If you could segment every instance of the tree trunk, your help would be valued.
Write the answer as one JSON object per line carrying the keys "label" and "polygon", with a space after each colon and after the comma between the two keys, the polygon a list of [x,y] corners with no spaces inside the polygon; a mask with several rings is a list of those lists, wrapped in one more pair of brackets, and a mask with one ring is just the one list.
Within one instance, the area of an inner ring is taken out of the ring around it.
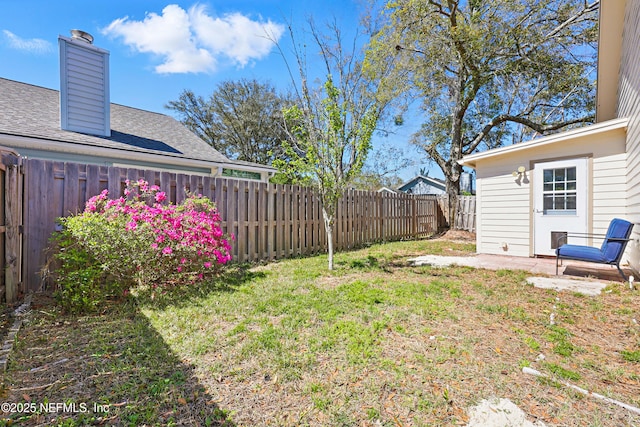
{"label": "tree trunk", "polygon": [[328,269],[333,271],[334,264],[333,260],[334,256],[333,236],[334,216],[333,214],[329,214],[323,206],[323,216],[325,228],[327,236],[328,252]]}
{"label": "tree trunk", "polygon": [[457,212],[458,196],[460,192],[460,172],[447,177],[446,182],[446,188],[448,196],[449,204],[449,227],[454,230]]}

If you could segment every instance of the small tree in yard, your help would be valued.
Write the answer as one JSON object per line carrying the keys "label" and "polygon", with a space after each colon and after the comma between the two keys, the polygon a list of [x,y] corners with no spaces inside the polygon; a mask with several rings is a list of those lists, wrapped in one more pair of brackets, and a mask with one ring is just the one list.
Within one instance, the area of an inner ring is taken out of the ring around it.
{"label": "small tree in yard", "polygon": [[287,159],[275,160],[273,165],[295,182],[301,182],[313,185],[317,191],[321,202],[328,243],[328,268],[333,270],[333,241],[335,217],[338,203],[345,191],[361,171],[371,147],[371,138],[386,103],[378,97],[379,80],[366,79],[362,69],[362,63],[355,52],[344,52],[342,44],[341,33],[335,25],[330,26],[331,38],[326,38],[318,32],[314,24],[309,22],[311,33],[320,54],[326,76],[322,85],[316,88],[310,87],[305,54],[295,44],[293,29],[289,27],[301,83],[296,88],[298,97],[296,105],[285,110],[285,122],[289,124],[286,146]]}

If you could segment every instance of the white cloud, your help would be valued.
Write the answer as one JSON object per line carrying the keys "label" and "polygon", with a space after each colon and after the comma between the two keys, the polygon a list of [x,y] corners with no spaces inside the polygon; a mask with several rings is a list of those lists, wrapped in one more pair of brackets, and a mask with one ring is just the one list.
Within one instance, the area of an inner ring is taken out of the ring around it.
{"label": "white cloud", "polygon": [[12,48],[25,51],[32,53],[40,54],[47,53],[53,51],[53,45],[49,42],[45,40],[36,38],[32,39],[24,39],[7,30],[3,30],[3,34],[8,41],[8,45]]}
{"label": "white cloud", "polygon": [[185,11],[176,5],[169,5],[164,8],[161,16],[150,12],[143,21],[130,21],[128,17],[121,18],[114,21],[103,30],[103,34],[122,37],[125,43],[140,52],[157,54],[163,58],[163,63],[156,67],[156,71],[160,73],[211,72],[215,66],[215,60],[207,50],[198,47],[191,34],[189,17]]}
{"label": "white cloud", "polygon": [[253,21],[239,13],[228,14],[221,17],[213,18],[206,13],[204,6],[199,5],[191,8],[189,13],[194,31],[200,43],[210,49],[215,54],[225,55],[241,66],[245,66],[251,59],[259,59],[267,55],[273,47],[273,40],[278,40],[284,31],[284,27],[271,21],[263,22]]}
{"label": "white cloud", "polygon": [[238,13],[217,17],[210,16],[205,7],[197,5],[186,11],[177,5],[168,5],[163,9],[162,14],[148,13],[143,21],[133,21],[126,17],[115,20],[101,31],[106,35],[123,38],[123,42],[139,52],[154,54],[162,58],[162,63],[155,68],[158,73],[184,73],[213,72],[221,59],[227,59],[241,67],[253,60],[261,59],[269,53],[273,47],[273,42],[267,38],[267,35],[275,40],[279,39],[284,30],[283,26],[270,21],[264,22],[254,21]]}

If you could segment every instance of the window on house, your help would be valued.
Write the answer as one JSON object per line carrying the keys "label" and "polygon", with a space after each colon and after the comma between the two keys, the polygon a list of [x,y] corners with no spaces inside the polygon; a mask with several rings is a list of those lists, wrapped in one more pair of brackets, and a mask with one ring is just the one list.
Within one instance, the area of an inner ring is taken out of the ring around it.
{"label": "window on house", "polygon": [[576,177],[576,167],[566,167],[568,168],[545,169],[543,172],[543,189],[544,211],[544,215],[576,215],[576,209],[577,188]]}
{"label": "window on house", "polygon": [[262,179],[260,173],[247,171],[237,170],[233,169],[223,168],[222,176],[227,177],[240,178],[256,180]]}

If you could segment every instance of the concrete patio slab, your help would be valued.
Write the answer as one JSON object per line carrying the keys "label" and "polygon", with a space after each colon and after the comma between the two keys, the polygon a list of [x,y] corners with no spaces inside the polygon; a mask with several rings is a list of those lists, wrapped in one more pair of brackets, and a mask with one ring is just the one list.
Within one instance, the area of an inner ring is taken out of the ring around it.
{"label": "concrete patio slab", "polygon": [[558,290],[559,291],[566,291],[579,293],[590,296],[597,296],[607,287],[608,283],[588,280],[581,280],[552,277],[527,277],[527,282],[538,288]]}
{"label": "concrete patio slab", "polygon": [[540,421],[532,422],[528,420],[526,415],[521,409],[508,399],[494,399],[482,400],[477,406],[470,408],[469,413],[470,418],[466,427],[546,427],[544,423]]}
{"label": "concrete patio slab", "polygon": [[537,274],[542,274],[550,276],[545,278],[541,277],[533,277],[526,279],[536,287],[582,293],[586,295],[598,295],[607,286],[615,282],[619,283],[623,282],[615,267],[574,261],[564,261],[564,265],[560,266],[556,277],[556,261],[552,258],[533,258],[480,254],[467,256],[450,256],[428,255],[413,258],[407,261],[416,266],[427,265],[438,267],[445,267],[454,265],[497,270],[501,269],[522,270]]}

